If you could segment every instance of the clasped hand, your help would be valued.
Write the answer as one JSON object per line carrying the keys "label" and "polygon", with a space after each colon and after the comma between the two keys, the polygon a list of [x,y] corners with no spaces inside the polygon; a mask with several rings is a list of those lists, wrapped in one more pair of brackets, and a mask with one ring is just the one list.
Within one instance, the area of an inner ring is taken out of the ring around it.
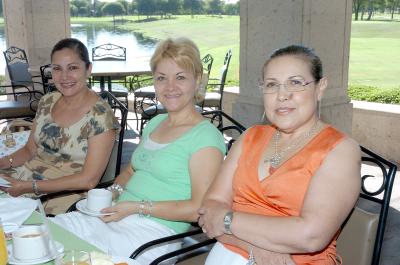
{"label": "clasped hand", "polygon": [[221,205],[214,205],[210,206],[202,206],[198,211],[199,216],[198,223],[200,227],[202,227],[203,232],[206,233],[209,238],[214,238],[222,235],[225,233],[224,222],[224,217],[227,212],[231,210],[231,209],[225,206]]}

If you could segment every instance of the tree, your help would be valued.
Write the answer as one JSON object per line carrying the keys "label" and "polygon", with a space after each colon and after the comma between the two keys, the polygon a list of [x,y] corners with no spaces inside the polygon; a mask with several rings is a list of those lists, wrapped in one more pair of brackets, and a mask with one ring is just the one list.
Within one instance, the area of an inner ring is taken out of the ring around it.
{"label": "tree", "polygon": [[[89,6],[90,6],[88,1],[84,0],[72,0],[70,4],[71,4],[71,7],[74,6],[76,7],[76,10],[73,10],[76,12],[75,15],[80,15],[84,16],[88,15]],[[73,11],[72,9],[71,11]]]}
{"label": "tree", "polygon": [[203,10],[203,1],[199,0],[184,0],[183,3],[183,7],[186,12],[191,14],[192,18],[194,17],[194,14],[199,13]]}
{"label": "tree", "polygon": [[78,14],[78,7],[77,7],[71,3],[70,6],[70,12],[71,16],[77,16]]}
{"label": "tree", "polygon": [[359,13],[362,12],[363,12],[365,4],[366,4],[366,0],[353,0],[353,12],[355,15],[355,20],[358,20],[359,16]]}
{"label": "tree", "polygon": [[124,8],[125,12],[125,15],[128,15],[129,6],[129,2],[125,0],[117,0],[117,2],[121,3]]}
{"label": "tree", "polygon": [[78,14],[81,16],[87,16],[88,14],[88,7],[79,7],[78,10]]}
{"label": "tree", "polygon": [[161,19],[168,11],[168,0],[156,0],[156,4],[157,10],[161,15]]}
{"label": "tree", "polygon": [[102,9],[102,13],[107,15],[111,15],[113,16],[113,20],[115,23],[115,16],[117,15],[121,15],[125,14],[124,6],[119,2],[110,2],[106,4],[105,4]]}
{"label": "tree", "polygon": [[133,15],[135,12],[137,8],[136,7],[136,2],[133,1],[129,3],[128,10],[128,14]]}
{"label": "tree", "polygon": [[148,17],[154,13],[156,9],[156,7],[155,0],[137,0],[137,9],[139,14],[143,14],[147,16]]}
{"label": "tree", "polygon": [[182,8],[182,1],[178,0],[168,0],[167,12],[173,14],[180,14],[180,12]]}
{"label": "tree", "polygon": [[391,20],[393,20],[394,16],[394,12],[399,9],[400,1],[400,0],[388,0],[388,3],[391,15]]}
{"label": "tree", "polygon": [[224,3],[220,0],[211,0],[209,3],[209,13],[214,14],[222,14],[223,12],[223,7]]}
{"label": "tree", "polygon": [[240,11],[240,6],[238,1],[237,3],[233,4],[225,4],[224,9],[224,13],[228,15],[239,15]]}
{"label": "tree", "polygon": [[96,3],[95,10],[95,15],[97,16],[101,16],[103,15],[102,10],[102,9],[106,3],[107,2],[102,2],[100,1]]}

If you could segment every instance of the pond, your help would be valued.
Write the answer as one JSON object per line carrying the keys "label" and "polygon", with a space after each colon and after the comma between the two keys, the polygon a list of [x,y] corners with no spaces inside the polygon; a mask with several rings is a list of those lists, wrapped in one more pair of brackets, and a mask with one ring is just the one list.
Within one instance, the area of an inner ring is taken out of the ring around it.
{"label": "pond", "polygon": [[[142,34],[125,30],[116,29],[112,24],[88,24],[71,24],[71,37],[81,40],[88,48],[90,54],[92,47],[107,43],[112,43],[127,48],[127,60],[143,59],[148,60],[153,52],[156,44],[156,40],[145,38]],[[6,43],[4,29],[4,25],[0,25],[0,47],[1,51],[6,50]],[[0,66],[0,75],[4,75],[6,64],[3,55],[1,55]]]}

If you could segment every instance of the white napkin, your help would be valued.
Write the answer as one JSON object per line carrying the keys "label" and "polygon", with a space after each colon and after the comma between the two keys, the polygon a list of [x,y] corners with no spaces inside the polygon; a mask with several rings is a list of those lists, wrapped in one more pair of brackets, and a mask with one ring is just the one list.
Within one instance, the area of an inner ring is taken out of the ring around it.
{"label": "white napkin", "polygon": [[5,232],[8,233],[12,232],[11,229],[14,230],[23,224],[24,221],[30,216],[37,206],[37,202],[33,199],[27,198],[17,197],[19,198],[0,198],[0,217],[2,221],[4,228]]}

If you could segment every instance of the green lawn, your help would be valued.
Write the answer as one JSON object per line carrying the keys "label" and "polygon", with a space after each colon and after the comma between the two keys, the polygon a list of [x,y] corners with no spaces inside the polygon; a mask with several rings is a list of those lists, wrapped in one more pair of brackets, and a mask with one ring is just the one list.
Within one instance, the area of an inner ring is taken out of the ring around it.
{"label": "green lawn", "polygon": [[353,21],[352,26],[352,30],[350,50],[349,83],[354,84],[360,84],[385,88],[400,88],[400,68],[399,64],[400,60],[400,22],[362,21]]}
{"label": "green lawn", "polygon": [[[354,84],[361,84],[386,88],[396,88],[400,87],[400,69],[399,65],[400,59],[400,23],[398,20],[393,22],[383,21],[353,21],[350,52],[349,83]],[[192,39],[198,44],[202,54],[210,53],[214,56],[214,60],[212,76],[218,76],[220,66],[222,65],[224,54],[228,48],[233,48],[233,54],[230,67],[228,74],[228,80],[233,83],[238,84],[239,76],[239,45],[240,39],[239,35],[240,23],[238,16],[224,16],[220,17],[204,16],[195,16],[195,19],[188,16],[178,16],[170,19],[156,20],[148,22],[137,22],[138,17],[123,17],[132,21],[119,26],[125,29],[141,32],[146,36],[157,39],[162,39],[168,37],[186,36]],[[72,23],[97,22],[107,22],[112,21],[112,17],[106,18],[72,18]],[[146,17],[140,17],[141,20]]]}

